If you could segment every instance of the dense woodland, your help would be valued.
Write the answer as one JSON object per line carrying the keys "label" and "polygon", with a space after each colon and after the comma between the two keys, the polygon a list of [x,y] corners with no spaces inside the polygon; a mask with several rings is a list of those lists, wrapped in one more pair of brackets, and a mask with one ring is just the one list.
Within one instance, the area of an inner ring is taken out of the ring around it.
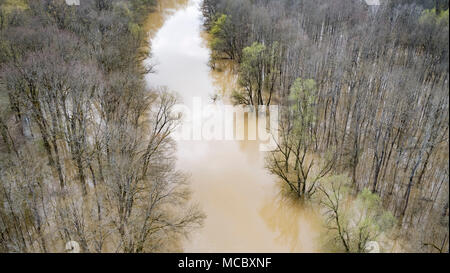
{"label": "dense woodland", "polygon": [[[239,87],[230,95],[235,104],[281,106],[279,139],[276,150],[267,154],[267,170],[276,176],[284,193],[305,205],[314,204],[322,213],[327,231],[323,238],[323,251],[366,252],[369,241],[379,241],[383,251],[449,252],[449,0],[385,0],[378,6],[369,6],[362,0],[204,0],[202,6],[206,27],[211,36],[211,65],[214,69],[221,58],[236,62]],[[169,113],[177,97],[166,90],[149,88],[142,78],[153,69],[142,64],[149,54],[143,22],[155,5],[156,0],[81,0],[81,6],[69,6],[62,0],[0,0],[0,252],[63,252],[68,241],[78,241],[83,252],[160,252],[181,250],[180,239],[202,223],[205,216],[190,199],[186,175],[175,169],[175,143],[170,136],[179,121]]]}
{"label": "dense woodland", "polygon": [[205,24],[212,37],[210,44],[213,50],[211,65],[213,69],[219,59],[232,59],[239,64],[238,75],[239,88],[233,92],[232,98],[236,104],[259,105],[277,104],[282,106],[278,148],[267,157],[267,169],[279,178],[287,193],[306,202],[314,200],[320,202],[329,230],[326,251],[365,252],[367,242],[388,236],[390,241],[401,241],[398,251],[427,252],[448,252],[449,248],[449,138],[449,18],[448,1],[384,1],[378,6],[369,6],[361,0],[319,0],[315,1],[299,0],[205,0],[202,7],[206,19]]}
{"label": "dense woodland", "polygon": [[190,201],[185,175],[174,168],[174,143],[169,136],[177,121],[169,115],[176,96],[165,91],[148,89],[143,80],[144,73],[151,72],[152,67],[143,67],[142,62],[148,55],[147,36],[142,24],[154,5],[154,0],[117,1],[113,0],[82,0],[80,6],[68,6],[64,0],[0,0],[0,252],[63,252],[67,241],[78,241],[83,252],[147,252],[180,250],[179,238],[200,225],[204,216]]}

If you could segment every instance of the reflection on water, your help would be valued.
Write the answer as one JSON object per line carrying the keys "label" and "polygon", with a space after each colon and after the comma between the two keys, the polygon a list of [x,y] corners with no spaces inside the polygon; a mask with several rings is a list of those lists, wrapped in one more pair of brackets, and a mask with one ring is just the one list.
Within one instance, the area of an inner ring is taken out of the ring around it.
{"label": "reflection on water", "polygon": [[[319,232],[315,217],[299,207],[278,197],[274,179],[264,168],[264,154],[259,151],[258,141],[178,141],[178,168],[189,173],[193,192],[193,199],[199,203],[207,216],[204,227],[194,233],[184,244],[185,252],[278,252],[301,251],[308,252],[317,251],[314,241]],[[149,62],[156,64],[156,73],[148,75],[146,79],[150,86],[165,86],[179,94],[187,106],[192,102],[192,97],[200,97],[205,102],[211,103],[211,94],[217,93],[223,95],[223,99],[220,103],[229,103],[226,98],[235,86],[235,76],[231,62],[223,62],[221,72],[212,71],[208,65],[210,51],[207,46],[207,35],[202,30],[202,17],[199,7],[201,0],[162,1],[157,13],[152,13],[147,23],[150,35],[152,56]]]}
{"label": "reflection on water", "polygon": [[285,198],[281,193],[277,195],[267,199],[263,207],[260,212],[261,216],[265,221],[269,228],[277,233],[276,241],[288,247],[290,252],[316,252],[320,250],[316,244],[318,233],[321,227],[318,217],[311,209],[304,209],[298,200],[292,200],[292,198]]}

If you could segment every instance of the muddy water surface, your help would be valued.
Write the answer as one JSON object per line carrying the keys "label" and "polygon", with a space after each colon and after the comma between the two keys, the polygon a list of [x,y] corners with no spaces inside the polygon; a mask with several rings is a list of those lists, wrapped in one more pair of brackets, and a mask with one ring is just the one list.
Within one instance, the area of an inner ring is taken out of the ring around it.
{"label": "muddy water surface", "polygon": [[[259,151],[258,141],[207,141],[203,140],[191,141],[178,141],[178,168],[190,174],[191,187],[193,191],[192,199],[200,205],[207,217],[202,228],[194,232],[184,244],[184,251],[190,252],[318,252],[317,241],[320,225],[313,213],[309,212],[297,205],[283,200],[277,192],[276,178],[270,175],[264,167],[264,153]],[[147,24],[149,31],[152,57],[147,61],[155,65],[155,73],[148,75],[146,79],[150,86],[165,86],[170,90],[177,92],[187,106],[192,105],[192,98],[200,98],[204,104],[212,103],[213,94],[220,94],[222,98],[221,103],[227,103],[227,98],[235,85],[235,74],[231,69],[232,64],[224,65],[221,71],[212,71],[208,65],[210,51],[207,45],[208,36],[204,32],[202,26],[202,15],[199,7],[202,0],[161,0],[155,13],[150,14]]]}

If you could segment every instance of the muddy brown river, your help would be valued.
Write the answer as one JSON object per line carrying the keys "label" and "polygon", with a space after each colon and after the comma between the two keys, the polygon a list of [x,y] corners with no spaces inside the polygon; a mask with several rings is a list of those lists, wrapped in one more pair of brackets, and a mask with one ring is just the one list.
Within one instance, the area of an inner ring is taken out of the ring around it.
{"label": "muddy brown river", "polygon": [[[203,227],[193,232],[183,244],[185,252],[318,252],[318,239],[320,224],[316,215],[294,203],[281,198],[275,177],[269,174],[264,167],[265,153],[260,151],[258,140],[178,140],[177,145],[178,168],[190,175],[193,202],[197,202],[206,215]],[[199,8],[202,0],[161,0],[157,6],[157,11],[150,14],[147,23],[151,48],[151,58],[146,61],[155,65],[155,72],[146,76],[147,83],[151,86],[165,86],[167,89],[178,93],[182,102],[189,107],[193,105],[193,98],[199,99],[205,104],[213,103],[212,99],[217,93],[221,104],[227,104],[229,95],[235,86],[236,75],[233,71],[231,63],[223,63],[220,71],[211,69],[208,64],[211,52],[208,46],[208,35],[204,32],[202,24],[202,14]]]}

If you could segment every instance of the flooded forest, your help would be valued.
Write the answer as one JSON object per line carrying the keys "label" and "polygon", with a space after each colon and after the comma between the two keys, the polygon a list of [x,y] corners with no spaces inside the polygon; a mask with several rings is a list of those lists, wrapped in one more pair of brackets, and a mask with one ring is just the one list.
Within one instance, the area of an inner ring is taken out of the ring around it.
{"label": "flooded forest", "polygon": [[122,253],[177,252],[255,253],[288,252],[423,252],[438,253],[449,252],[449,0],[339,0],[40,0],[0,0],[0,252],[118,252]]}

